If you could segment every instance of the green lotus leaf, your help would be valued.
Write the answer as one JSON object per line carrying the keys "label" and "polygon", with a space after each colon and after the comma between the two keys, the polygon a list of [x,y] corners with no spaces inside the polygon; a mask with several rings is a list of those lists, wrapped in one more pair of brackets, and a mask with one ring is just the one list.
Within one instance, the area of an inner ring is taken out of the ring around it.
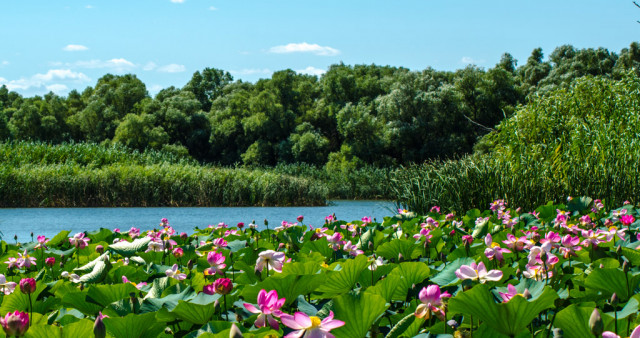
{"label": "green lotus leaf", "polygon": [[398,261],[401,254],[404,259],[413,259],[419,257],[422,249],[419,245],[415,244],[415,240],[397,239],[382,244],[376,249],[376,254],[390,260]]}
{"label": "green lotus leaf", "polygon": [[207,323],[212,317],[215,311],[215,307],[209,304],[204,305],[187,302],[179,300],[177,306],[171,311],[176,317],[189,322],[196,324],[202,325]]}
{"label": "green lotus leaf", "polygon": [[460,292],[454,297],[449,300],[449,312],[472,316],[484,322],[495,330],[503,334],[510,336],[516,335],[523,331],[531,321],[539,315],[543,310],[554,307],[554,302],[558,297],[556,292],[549,287],[545,288],[538,298],[529,300],[519,295],[514,296],[511,300],[505,303],[496,303],[493,295],[486,284],[480,284],[465,292]]}
{"label": "green lotus leaf", "polygon": [[151,237],[144,237],[138,238],[130,242],[122,240],[117,243],[109,245],[109,249],[114,252],[126,257],[134,256],[137,252],[141,251],[146,250],[148,244],[151,240]]}
{"label": "green lotus leaf", "polygon": [[344,326],[335,329],[331,332],[337,337],[345,337],[356,338],[365,337],[373,325],[389,306],[385,300],[379,295],[365,292],[356,294],[352,293],[346,293],[338,297],[333,299],[334,318],[345,322]]}
{"label": "green lotus leaf", "polygon": [[116,318],[104,318],[103,321],[108,332],[115,337],[150,338],[155,337],[164,330],[165,326],[163,323],[157,321],[155,317],[155,313],[146,313],[142,314],[130,314],[124,317]]}
{"label": "green lotus leaf", "polygon": [[430,278],[431,282],[437,284],[442,287],[452,285],[459,281],[458,277],[455,275],[455,271],[463,265],[469,265],[475,262],[474,258],[466,257],[464,258],[459,258],[452,262],[448,264],[438,273],[434,276]]}
{"label": "green lotus leaf", "polygon": [[138,289],[130,283],[125,284],[105,285],[92,285],[88,288],[86,300],[88,301],[104,307],[112,303],[125,298],[129,298],[131,293],[138,294]]}

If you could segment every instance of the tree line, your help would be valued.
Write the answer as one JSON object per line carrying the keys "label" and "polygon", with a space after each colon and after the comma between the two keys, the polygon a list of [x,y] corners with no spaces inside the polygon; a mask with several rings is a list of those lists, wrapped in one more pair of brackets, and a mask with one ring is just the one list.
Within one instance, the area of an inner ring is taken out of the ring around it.
{"label": "tree line", "polygon": [[587,75],[618,78],[631,69],[640,75],[640,43],[634,42],[617,53],[601,48],[578,49],[570,45],[558,46],[545,61],[542,49],[536,47],[522,66],[507,52],[493,68],[485,69],[473,65],[454,71],[440,71],[429,68],[419,71],[387,66],[334,64],[321,77],[299,74],[289,69],[276,72],[269,78],[252,83],[236,80],[225,70],[209,68],[194,73],[190,81],[181,88],[168,87],[151,98],[144,83],[134,75],[104,75],[95,85],[82,91],[72,90],[65,98],[50,92],[43,96],[25,97],[2,86],[0,90],[0,139],[41,141],[55,144],[66,142],[118,143],[137,150],[154,149],[192,157],[202,162],[221,164],[272,165],[284,163],[305,163],[343,170],[367,164],[381,166],[416,163],[435,158],[446,159],[472,152],[479,139],[531,98],[569,84],[574,79]]}

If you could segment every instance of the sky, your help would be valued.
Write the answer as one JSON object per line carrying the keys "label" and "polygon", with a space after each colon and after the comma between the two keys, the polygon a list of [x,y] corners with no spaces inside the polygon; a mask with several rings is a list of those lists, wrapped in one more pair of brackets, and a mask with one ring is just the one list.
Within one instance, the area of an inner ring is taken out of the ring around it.
{"label": "sky", "polygon": [[507,51],[523,65],[534,48],[541,47],[546,56],[559,46],[569,43],[577,48],[606,48],[617,53],[634,41],[640,41],[640,10],[629,0],[485,0],[404,0],[388,1],[366,0],[283,0],[279,1],[177,0],[40,0],[17,1],[0,0],[0,83],[25,96],[41,95],[51,91],[63,96],[73,89],[82,90],[106,74],[136,74],[146,85],[151,96],[168,86],[183,87],[195,72],[210,66],[230,72],[234,79],[253,82],[261,78],[269,78],[274,71],[287,69],[320,76],[333,64],[342,62],[347,65],[366,64],[386,65],[421,70],[429,67],[439,70],[456,70],[471,64],[491,69]]}

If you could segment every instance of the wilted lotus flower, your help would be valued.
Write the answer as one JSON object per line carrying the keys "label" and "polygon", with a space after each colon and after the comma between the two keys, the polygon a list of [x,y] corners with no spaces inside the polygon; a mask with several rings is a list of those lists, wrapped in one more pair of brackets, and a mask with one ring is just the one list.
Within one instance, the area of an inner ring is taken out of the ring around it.
{"label": "wilted lotus flower", "polygon": [[274,270],[277,272],[281,273],[284,262],[285,257],[285,253],[281,252],[277,252],[273,250],[267,250],[260,253],[258,258],[256,264],[255,270],[262,272],[263,268],[266,266],[268,270]]}
{"label": "wilted lotus flower", "polygon": [[418,305],[415,311],[415,317],[429,319],[432,312],[441,320],[445,318],[445,314],[442,308],[443,302],[442,303],[443,298],[448,298],[452,296],[447,292],[441,293],[440,287],[437,285],[429,285],[421,290],[419,294],[419,298],[422,303]]}
{"label": "wilted lotus flower", "polygon": [[71,238],[69,238],[70,243],[74,246],[79,249],[83,249],[87,246],[90,239],[85,237],[85,234],[82,232],[76,234]]}
{"label": "wilted lotus flower", "polygon": [[284,325],[296,331],[294,331],[285,336],[285,338],[311,337],[316,338],[332,338],[334,337],[329,331],[335,328],[343,326],[345,323],[342,321],[333,319],[334,315],[332,311],[330,311],[329,316],[322,320],[314,315],[310,317],[306,314],[302,312],[297,312],[293,315],[285,314],[281,314],[281,320]]}
{"label": "wilted lotus flower", "polygon": [[478,263],[477,265],[475,262],[470,265],[471,266],[463,265],[455,271],[456,276],[462,280],[466,279],[477,280],[483,284],[487,281],[497,281],[501,280],[503,275],[502,271],[498,270],[494,270],[488,271],[487,270],[483,262]]}
{"label": "wilted lotus flower", "polygon": [[7,313],[4,318],[0,318],[0,322],[5,332],[8,337],[13,336],[20,337],[18,336],[23,336],[29,327],[29,317],[27,313],[21,312],[17,310],[13,313],[9,312]]}
{"label": "wilted lotus flower", "polygon": [[244,307],[250,312],[259,315],[254,324],[258,328],[266,326],[266,321],[275,330],[279,330],[279,323],[273,318],[282,316],[282,311],[279,309],[285,304],[285,298],[278,299],[278,295],[276,290],[267,291],[263,289],[259,293],[257,299],[258,309],[252,304],[244,303]]}

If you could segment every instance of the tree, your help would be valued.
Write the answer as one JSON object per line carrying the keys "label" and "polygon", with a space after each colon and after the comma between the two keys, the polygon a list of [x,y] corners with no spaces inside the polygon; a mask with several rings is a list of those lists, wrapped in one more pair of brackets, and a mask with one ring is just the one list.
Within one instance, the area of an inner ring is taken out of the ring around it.
{"label": "tree", "polygon": [[233,77],[227,72],[213,68],[205,68],[202,72],[196,71],[189,82],[185,86],[183,89],[192,92],[201,105],[201,109],[206,112],[210,111],[212,102],[221,95],[224,87],[233,81]]}

